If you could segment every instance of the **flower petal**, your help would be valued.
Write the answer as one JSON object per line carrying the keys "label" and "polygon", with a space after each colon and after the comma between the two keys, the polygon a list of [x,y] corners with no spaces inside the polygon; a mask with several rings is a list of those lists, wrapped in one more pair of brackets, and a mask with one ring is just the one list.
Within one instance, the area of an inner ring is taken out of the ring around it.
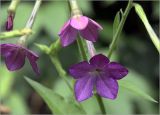
{"label": "flower petal", "polygon": [[78,31],[72,27],[70,26],[69,26],[64,29],[66,30],[61,31],[63,32],[59,34],[62,46],[64,47],[69,45],[75,41],[77,36]]}
{"label": "flower petal", "polygon": [[6,26],[6,30],[9,31],[13,29],[13,16],[10,14],[7,19]]}
{"label": "flower petal", "polygon": [[97,92],[100,96],[111,99],[115,99],[117,97],[118,89],[118,85],[117,81],[109,77],[105,76],[100,76],[97,78],[96,85]]}
{"label": "flower petal", "polygon": [[13,44],[0,44],[0,54],[5,57],[6,56],[10,54],[10,51],[16,50],[17,46]]}
{"label": "flower petal", "polygon": [[5,57],[5,62],[8,69],[8,70],[12,71],[17,70],[23,67],[23,66],[25,62],[25,55],[26,57],[25,52],[23,49],[18,48],[12,51],[9,51],[7,55]]}
{"label": "flower petal", "polygon": [[85,29],[81,30],[80,31],[80,35],[85,39],[93,42],[97,42],[96,41],[98,37],[98,30],[100,30],[100,27],[98,25],[94,23],[90,20],[89,21],[88,25]]}
{"label": "flower petal", "polygon": [[70,26],[70,20],[66,22],[61,29],[58,35],[62,34],[65,29],[66,31],[66,28]]}
{"label": "flower petal", "polygon": [[86,28],[88,24],[89,20],[88,17],[84,16],[79,16],[81,17],[75,17],[71,18],[71,22],[70,23],[72,27],[78,30],[82,30]]}
{"label": "flower petal", "polygon": [[39,58],[38,55],[31,51],[26,49],[27,55],[27,57],[31,65],[33,70],[34,70],[37,75],[41,74],[40,73],[39,69],[36,62],[38,59]]}
{"label": "flower petal", "polygon": [[99,29],[97,30],[102,30],[104,28],[96,22],[94,20],[90,19],[91,23],[92,23]]}
{"label": "flower petal", "polygon": [[123,66],[120,64],[116,62],[111,62],[110,64],[109,62],[107,69],[111,76],[113,78],[118,80],[122,78],[128,74],[128,70]]}
{"label": "flower petal", "polygon": [[90,64],[98,67],[102,68],[108,65],[109,61],[109,59],[105,56],[101,54],[100,54],[93,56],[90,60]]}
{"label": "flower petal", "polygon": [[93,91],[95,81],[95,77],[94,77],[86,76],[88,77],[84,77],[76,81],[74,89],[75,91],[76,100],[80,102],[89,98],[93,95],[92,91]]}
{"label": "flower petal", "polygon": [[84,62],[81,62],[77,64],[71,66],[69,70],[69,73],[76,79],[83,78],[81,77],[89,76],[89,72],[94,68],[86,61],[82,61]]}

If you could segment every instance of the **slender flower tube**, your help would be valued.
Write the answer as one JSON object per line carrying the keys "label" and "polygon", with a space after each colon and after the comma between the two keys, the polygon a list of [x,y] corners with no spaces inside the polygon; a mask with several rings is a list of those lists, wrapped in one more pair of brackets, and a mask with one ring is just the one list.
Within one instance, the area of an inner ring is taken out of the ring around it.
{"label": "slender flower tube", "polygon": [[91,19],[87,17],[82,15],[81,11],[80,11],[76,2],[76,0],[69,0],[71,8],[72,13],[72,17],[66,22],[59,33],[60,38],[62,46],[64,47],[69,45],[75,41],[77,37],[78,33],[79,34],[85,39],[93,42],[97,42],[96,41],[98,37],[98,31],[101,30],[102,30],[102,28],[98,23]]}
{"label": "slender flower tube", "polygon": [[[38,55],[33,52],[29,50],[25,47],[26,41],[28,37],[28,35],[25,35],[23,36],[19,39],[17,44],[0,44],[0,54],[4,57],[6,65],[8,69],[8,70],[13,71],[17,70],[23,67],[23,66],[25,62],[25,58],[27,57],[32,67],[36,74],[39,74],[40,73],[36,62],[38,59],[39,58]],[[37,12],[40,6],[42,0],[36,0],[36,2],[31,14],[31,15],[26,25],[26,28],[31,29],[33,25]]]}
{"label": "slender flower tube", "polygon": [[20,1],[21,0],[12,0],[10,5],[8,9],[8,16],[5,26],[6,24],[6,29],[7,31],[11,31],[13,28],[13,23],[15,15],[15,12]]}

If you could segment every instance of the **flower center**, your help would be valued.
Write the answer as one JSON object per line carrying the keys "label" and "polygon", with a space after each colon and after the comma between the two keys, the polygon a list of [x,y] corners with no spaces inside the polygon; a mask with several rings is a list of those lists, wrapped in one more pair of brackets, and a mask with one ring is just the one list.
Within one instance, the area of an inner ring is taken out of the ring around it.
{"label": "flower center", "polygon": [[98,75],[102,74],[103,71],[101,70],[103,69],[97,68],[90,72],[90,73],[93,77],[100,76]]}

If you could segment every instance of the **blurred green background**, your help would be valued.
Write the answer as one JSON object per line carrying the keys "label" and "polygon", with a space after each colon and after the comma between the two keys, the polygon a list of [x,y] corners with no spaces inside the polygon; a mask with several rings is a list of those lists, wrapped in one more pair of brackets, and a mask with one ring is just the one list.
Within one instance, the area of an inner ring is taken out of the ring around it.
{"label": "blurred green background", "polygon": [[[38,64],[42,74],[38,77],[35,75],[27,59],[25,65],[21,70],[14,72],[9,72],[6,67],[2,58],[0,66],[0,102],[1,112],[9,112],[14,115],[31,114],[52,114],[45,103],[39,95],[31,88],[29,84],[25,81],[24,76],[30,77],[32,79],[54,90],[53,91],[58,93],[66,98],[70,97],[69,91],[66,87],[65,83],[60,79],[57,73],[48,56],[39,50],[34,44],[37,43],[48,45],[48,46],[57,39],[59,39],[57,34],[63,25],[68,19],[70,15],[67,1],[56,0],[48,1],[44,0],[41,6],[35,21],[33,28],[34,34],[29,37],[28,42],[28,47],[39,54]],[[143,24],[139,18],[136,14],[133,7],[130,13],[125,24],[117,49],[112,56],[112,60],[117,60],[128,68],[129,68],[129,74],[125,79],[135,83],[135,85],[139,87],[158,101],[159,99],[159,67],[158,58],[159,54],[152,43],[146,30]],[[79,5],[83,12],[83,14],[95,20],[102,25],[104,29],[100,34],[98,41],[95,45],[96,49],[100,52],[107,54],[108,48],[113,36],[112,28],[114,17],[117,11],[122,8],[124,10],[128,2],[120,1],[94,1],[78,0]],[[111,100],[104,99],[105,104],[107,113],[114,114],[158,114],[159,107],[157,103],[150,102],[146,100],[141,97],[129,92],[122,88],[120,88],[118,97],[115,101]],[[159,1],[144,1],[146,2],[139,1],[138,3],[142,5],[149,21],[153,28],[159,37]],[[24,28],[27,21],[34,5],[34,1],[27,1],[25,0],[20,3],[17,9],[16,14],[14,21],[14,29],[20,29]],[[76,43],[72,44],[72,45],[62,49],[59,54],[60,59],[66,71],[70,65],[79,62],[80,58],[78,50]],[[88,100],[81,103],[89,114],[95,114],[99,112],[99,109],[94,96]],[[1,31],[5,31],[4,29],[5,25],[4,25],[7,18],[7,9],[9,5],[10,1],[1,0],[0,17],[0,21]],[[19,39],[17,38],[1,41],[1,43],[15,43]]]}

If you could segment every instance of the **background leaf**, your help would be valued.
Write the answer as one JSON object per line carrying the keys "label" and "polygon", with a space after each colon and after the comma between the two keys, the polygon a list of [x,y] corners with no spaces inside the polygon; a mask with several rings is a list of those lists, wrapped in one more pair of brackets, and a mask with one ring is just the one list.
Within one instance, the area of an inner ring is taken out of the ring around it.
{"label": "background leaf", "polygon": [[143,9],[144,8],[140,7],[142,6],[136,3],[133,5],[135,6],[135,10],[138,15],[145,26],[150,37],[153,43],[159,52],[160,54],[160,42],[158,37],[151,26]]}
{"label": "background leaf", "polygon": [[8,96],[11,90],[12,86],[14,82],[15,77],[14,79],[15,76],[14,73],[8,72],[8,71],[5,66],[5,65],[2,66],[1,64],[0,69],[0,73],[4,73],[2,74],[0,74],[0,99],[2,99],[7,96]]}
{"label": "background leaf", "polygon": [[132,93],[137,95],[138,96],[143,97],[143,98],[153,102],[159,103],[149,95],[142,90],[144,89],[140,89],[142,88],[136,86],[136,85],[131,82],[125,81],[120,81],[119,84],[120,86],[126,89],[127,89],[132,92]]}
{"label": "background leaf", "polygon": [[132,81],[132,82],[128,80],[121,80],[118,82],[120,86],[126,89],[136,95],[141,98],[141,97],[145,99],[150,101],[158,103],[157,102],[157,101],[149,95],[147,94],[143,88],[142,86],[142,88],[138,86],[138,85],[134,83],[136,81]]}
{"label": "background leaf", "polygon": [[74,102],[70,103],[66,102],[63,97],[58,94],[55,93],[51,90],[32,80],[28,78],[25,78],[30,85],[36,90],[38,94],[42,97],[49,107],[51,109],[52,113],[57,114],[69,114],[69,113],[71,114],[76,113],[81,114],[85,112],[81,110],[80,109],[80,108],[73,103]]}
{"label": "background leaf", "polygon": [[117,31],[120,21],[120,12],[119,10],[116,14],[115,19],[114,17],[113,28],[113,38],[114,36]]}

